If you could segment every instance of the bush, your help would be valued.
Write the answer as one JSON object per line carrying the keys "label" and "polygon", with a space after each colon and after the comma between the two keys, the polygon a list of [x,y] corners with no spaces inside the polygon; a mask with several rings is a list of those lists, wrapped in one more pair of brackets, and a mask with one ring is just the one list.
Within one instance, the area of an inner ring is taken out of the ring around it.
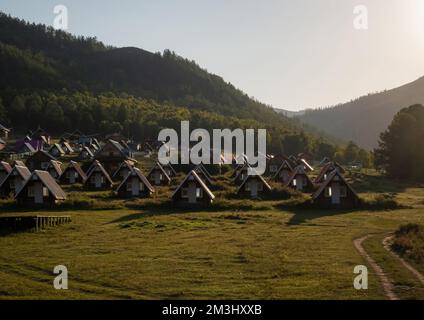
{"label": "bush", "polygon": [[403,205],[402,205],[395,199],[396,195],[397,194],[391,193],[387,194],[386,192],[385,194],[381,194],[377,195],[374,199],[370,200],[362,200],[362,206],[364,209],[373,210],[389,210],[404,209],[407,207]]}
{"label": "bush", "polygon": [[402,225],[395,233],[394,241],[391,248],[401,256],[405,258],[409,259],[419,264],[424,261],[424,231],[422,227],[416,224],[409,224],[405,225]]}

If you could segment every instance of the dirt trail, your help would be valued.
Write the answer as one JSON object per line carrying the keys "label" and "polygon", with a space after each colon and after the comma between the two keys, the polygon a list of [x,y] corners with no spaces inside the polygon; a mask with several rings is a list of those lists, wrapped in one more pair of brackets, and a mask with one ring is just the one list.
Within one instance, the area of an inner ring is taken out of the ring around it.
{"label": "dirt trail", "polygon": [[402,258],[391,249],[391,245],[393,241],[394,235],[387,236],[389,237],[384,238],[382,243],[384,247],[386,250],[400,261],[404,267],[408,269],[424,286],[424,275],[417,270],[411,265]]}
{"label": "dirt trail", "polygon": [[364,241],[371,237],[371,235],[368,235],[361,238],[355,239],[353,243],[355,247],[360,254],[368,263],[374,270],[376,274],[379,278],[386,296],[387,296],[389,300],[400,300],[395,293],[393,284],[392,283],[384,272],[382,268],[375,262],[365,250],[362,245]]}

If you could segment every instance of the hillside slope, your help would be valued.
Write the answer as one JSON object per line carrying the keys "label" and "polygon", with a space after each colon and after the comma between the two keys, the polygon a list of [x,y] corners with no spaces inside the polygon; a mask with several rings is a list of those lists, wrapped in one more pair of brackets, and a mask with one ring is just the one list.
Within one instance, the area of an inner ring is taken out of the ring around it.
{"label": "hillside slope", "polygon": [[395,114],[403,108],[416,104],[424,104],[424,77],[406,85],[390,90],[375,94],[371,94],[345,104],[330,108],[314,110],[308,110],[304,115],[297,117],[302,121],[320,129],[338,138],[345,140],[352,140],[364,147],[373,148],[377,146],[380,133],[386,130],[393,118]]}
{"label": "hillside slope", "polygon": [[202,69],[194,62],[183,58],[167,50],[163,54],[150,52],[136,48],[116,48],[107,46],[93,38],[77,37],[62,31],[57,31],[49,27],[29,23],[9,16],[0,12],[0,87],[29,92],[36,90],[68,90],[87,91],[97,94],[108,92],[119,94],[125,93],[138,97],[190,108],[218,113],[227,116],[232,116],[244,119],[254,119],[276,125],[283,125],[289,128],[299,127],[286,117],[278,114],[272,108],[253,99],[221,78]]}

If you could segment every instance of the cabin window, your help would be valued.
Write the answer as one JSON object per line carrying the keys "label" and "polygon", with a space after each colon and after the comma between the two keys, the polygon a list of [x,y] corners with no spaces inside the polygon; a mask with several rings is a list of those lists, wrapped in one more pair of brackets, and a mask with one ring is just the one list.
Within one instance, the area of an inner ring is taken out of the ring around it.
{"label": "cabin window", "polygon": [[44,197],[48,197],[49,195],[49,190],[45,187],[43,187],[43,195]]}
{"label": "cabin window", "polygon": [[188,198],[188,188],[182,188],[181,193],[181,197],[184,198]]}
{"label": "cabin window", "polygon": [[332,196],[332,191],[331,187],[326,187],[325,190],[325,197],[329,198],[330,197]]}
{"label": "cabin window", "polygon": [[199,188],[196,188],[196,198],[202,198],[203,196],[203,189]]}
{"label": "cabin window", "polygon": [[159,176],[160,181],[161,180],[163,180],[163,175],[161,173]]}
{"label": "cabin window", "polygon": [[324,174],[323,179],[326,180],[327,180],[327,174]]}
{"label": "cabin window", "polygon": [[297,179],[293,179],[292,183],[295,188],[297,185]]}
{"label": "cabin window", "polygon": [[347,187],[345,186],[340,186],[340,197],[344,197],[343,198],[347,197]]}
{"label": "cabin window", "polygon": [[245,191],[250,191],[250,185],[248,181],[245,185]]}
{"label": "cabin window", "polygon": [[34,197],[34,187],[32,186],[28,186],[27,191],[27,193],[28,197]]}
{"label": "cabin window", "polygon": [[263,191],[263,183],[259,183],[257,187],[258,192],[259,191]]}
{"label": "cabin window", "polygon": [[128,191],[132,191],[132,183],[131,182],[127,182],[126,186],[126,190]]}
{"label": "cabin window", "polygon": [[139,187],[140,190],[143,191],[144,191],[145,188],[144,183],[140,182]]}

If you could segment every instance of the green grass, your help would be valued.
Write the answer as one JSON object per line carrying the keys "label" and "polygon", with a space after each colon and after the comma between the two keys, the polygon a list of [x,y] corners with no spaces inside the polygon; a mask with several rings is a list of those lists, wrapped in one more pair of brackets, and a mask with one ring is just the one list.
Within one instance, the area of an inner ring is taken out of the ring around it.
{"label": "green grass", "polygon": [[[371,272],[368,291],[358,291],[353,288],[354,266],[366,263],[353,247],[352,240],[364,234],[384,234],[395,231],[400,224],[411,223],[424,224],[424,190],[415,186],[401,186],[394,195],[400,204],[408,205],[408,209],[360,211],[305,210],[289,205],[282,200],[252,201],[240,199],[220,200],[213,210],[185,211],[163,204],[173,187],[162,188],[153,199],[125,201],[111,197],[109,192],[85,193],[74,189],[74,198],[86,197],[99,207],[74,210],[65,207],[42,213],[49,215],[72,215],[73,223],[34,233],[21,233],[0,237],[0,299],[94,299],[98,298],[113,299],[256,299],[385,299],[378,280]],[[365,243],[366,249],[395,271],[404,272],[396,261],[386,262],[390,257],[375,237]],[[53,289],[53,267],[61,263],[69,268],[69,291],[57,291]],[[399,275],[399,282],[413,287],[413,279],[407,273]],[[403,297],[423,299],[419,289]],[[35,214],[30,210],[24,213],[10,209],[6,215]],[[372,190],[361,190],[361,196],[366,198]],[[225,193],[230,186],[216,192]]]}

